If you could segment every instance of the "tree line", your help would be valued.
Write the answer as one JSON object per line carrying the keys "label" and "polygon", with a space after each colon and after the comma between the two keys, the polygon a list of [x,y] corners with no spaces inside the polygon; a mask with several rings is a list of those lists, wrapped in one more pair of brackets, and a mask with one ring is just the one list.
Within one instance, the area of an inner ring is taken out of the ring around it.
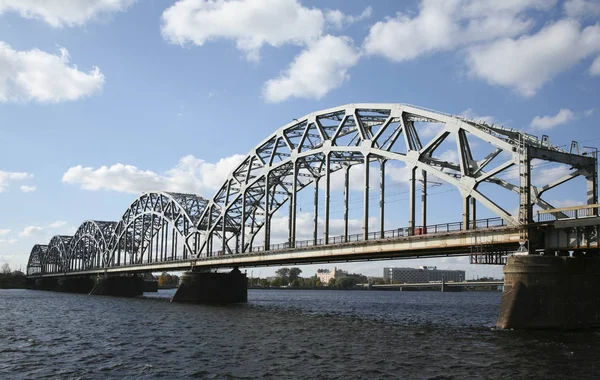
{"label": "tree line", "polygon": [[342,289],[350,289],[355,287],[360,283],[365,283],[368,281],[366,276],[358,274],[349,274],[339,278],[331,278],[327,284],[322,283],[316,275],[309,277],[301,277],[302,269],[295,267],[289,268],[285,267],[277,270],[275,278],[270,280],[265,278],[248,278],[248,287],[261,287],[265,288],[274,287],[311,288],[320,288],[324,287]]}
{"label": "tree line", "polygon": [[4,263],[0,268],[0,288],[5,289],[26,288],[26,277],[24,273],[20,271],[11,269],[8,263]]}

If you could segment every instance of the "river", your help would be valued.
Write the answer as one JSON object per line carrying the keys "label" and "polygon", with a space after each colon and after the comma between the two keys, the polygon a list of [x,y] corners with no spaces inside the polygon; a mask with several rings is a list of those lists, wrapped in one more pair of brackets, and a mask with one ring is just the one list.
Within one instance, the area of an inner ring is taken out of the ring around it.
{"label": "river", "polygon": [[300,379],[559,379],[600,379],[600,332],[501,331],[494,329],[501,294],[497,292],[463,292],[459,293],[368,291],[249,290],[248,303],[241,305],[215,306],[168,303],[171,289],[133,299],[24,290],[0,290],[0,379],[33,379],[50,378],[75,379],[117,378]]}

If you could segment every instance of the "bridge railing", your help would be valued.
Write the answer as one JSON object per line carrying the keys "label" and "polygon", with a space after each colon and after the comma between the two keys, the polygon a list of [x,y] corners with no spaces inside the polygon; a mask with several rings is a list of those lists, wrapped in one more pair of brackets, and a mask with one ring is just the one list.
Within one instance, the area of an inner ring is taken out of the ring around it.
{"label": "bridge railing", "polygon": [[591,204],[589,205],[581,205],[569,207],[551,209],[547,210],[542,210],[538,211],[537,216],[538,222],[545,222],[563,219],[576,219],[581,218],[598,216],[598,209],[600,208],[600,204]]}
{"label": "bridge railing", "polygon": [[[380,231],[370,232],[367,236],[367,240],[374,240],[432,234],[455,232],[463,230],[463,222],[452,222],[439,224],[429,225],[425,227],[419,226],[414,227],[412,233],[409,227],[400,228],[383,231],[382,235]],[[470,228],[475,229],[481,229],[507,226],[506,221],[499,217],[476,220],[474,226],[470,222]],[[330,236],[327,245],[362,241],[365,240],[363,233],[347,235]],[[294,248],[302,248],[325,245],[325,238],[296,241]],[[273,251],[290,249],[289,241],[283,243],[273,244],[269,246],[269,251]],[[260,252],[265,250],[263,246],[253,246],[249,252]]]}

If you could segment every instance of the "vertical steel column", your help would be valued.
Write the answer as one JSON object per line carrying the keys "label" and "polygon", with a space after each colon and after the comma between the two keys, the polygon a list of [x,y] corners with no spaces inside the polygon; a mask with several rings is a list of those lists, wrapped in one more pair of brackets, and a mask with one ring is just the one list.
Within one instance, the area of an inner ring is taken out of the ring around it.
{"label": "vertical steel column", "polygon": [[329,229],[330,207],[330,168],[331,160],[330,151],[325,154],[325,193],[324,216],[324,244],[328,244],[329,240]]}
{"label": "vertical steel column", "polygon": [[475,229],[477,226],[476,219],[477,221],[476,208],[476,199],[473,197],[471,197],[471,229]]}
{"label": "vertical steel column", "polygon": [[296,239],[296,229],[297,207],[297,198],[298,186],[297,188],[298,180],[298,173],[299,169],[298,166],[297,161],[294,161],[293,164],[292,194],[290,206],[291,207],[290,218],[289,248],[294,248]]}
{"label": "vertical steel column", "polygon": [[264,192],[265,190],[264,199],[265,204],[264,208],[265,212],[265,216],[264,229],[265,227],[264,236],[264,251],[268,251],[270,246],[270,203],[269,180],[269,172],[265,173],[265,177],[264,181],[265,187]]}
{"label": "vertical steel column", "polygon": [[242,210],[240,226],[240,245],[237,250],[239,254],[244,252],[245,242],[245,234],[246,206],[246,190],[245,187],[242,191]]}
{"label": "vertical steel column", "polygon": [[470,216],[470,202],[471,196],[470,196],[463,197],[463,201],[462,199],[463,204],[462,225],[462,230],[468,230],[469,228]]}
{"label": "vertical steel column", "polygon": [[427,232],[427,172],[423,169],[421,173],[422,175],[421,197],[422,219],[422,234],[426,234]]}
{"label": "vertical steel column", "polygon": [[349,165],[345,167],[344,198],[344,242],[348,242],[348,235],[349,205],[349,176],[350,168],[351,168]]}
{"label": "vertical steel column", "polygon": [[[598,204],[598,175],[597,150],[594,153],[594,167],[588,169],[588,172],[586,176],[587,190],[587,204]],[[598,214],[598,209],[593,207],[592,211],[592,215],[597,216]]]}
{"label": "vertical steel column", "polygon": [[148,262],[152,262],[153,261],[152,259],[153,241],[154,241],[153,237],[154,227],[154,219],[155,215],[153,214],[151,214],[151,221],[149,238],[148,255]]}
{"label": "vertical steel column", "polygon": [[385,168],[386,160],[380,160],[380,191],[379,214],[380,221],[379,230],[379,234],[380,232],[379,238],[384,238],[385,216],[385,209],[384,211],[385,203]]}
{"label": "vertical steel column", "polygon": [[317,245],[318,235],[318,208],[319,204],[318,200],[319,196],[319,183],[320,177],[316,177],[314,181],[315,186],[314,193],[314,210],[313,221],[314,225],[313,234],[313,245]]}
{"label": "vertical steel column", "polygon": [[364,191],[363,196],[364,194],[363,230],[363,239],[368,241],[368,236],[369,230],[368,226],[369,210],[369,171],[370,167],[369,160],[369,155],[365,155],[364,160],[365,164],[364,171]]}
{"label": "vertical steel column", "polygon": [[415,188],[416,176],[416,166],[410,170],[411,176],[409,182],[409,236],[414,235],[415,233],[415,205],[416,201],[415,198],[416,192]]}

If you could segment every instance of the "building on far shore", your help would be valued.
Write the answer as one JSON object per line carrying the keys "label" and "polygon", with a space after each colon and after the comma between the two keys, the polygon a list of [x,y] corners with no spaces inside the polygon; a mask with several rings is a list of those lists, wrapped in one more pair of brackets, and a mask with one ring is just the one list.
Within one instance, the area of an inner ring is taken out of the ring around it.
{"label": "building on far shore", "polygon": [[440,282],[443,280],[446,282],[459,282],[465,280],[465,270],[438,270],[437,267],[425,266],[417,268],[408,268],[404,267],[398,268],[385,267],[383,270],[383,278],[386,283],[427,283],[433,281]]}
{"label": "building on far shore", "polygon": [[336,268],[335,266],[333,270],[325,269],[318,269],[316,275],[318,279],[323,285],[327,286],[332,278],[338,279],[347,276],[347,272],[342,270],[337,270],[337,266]]}

